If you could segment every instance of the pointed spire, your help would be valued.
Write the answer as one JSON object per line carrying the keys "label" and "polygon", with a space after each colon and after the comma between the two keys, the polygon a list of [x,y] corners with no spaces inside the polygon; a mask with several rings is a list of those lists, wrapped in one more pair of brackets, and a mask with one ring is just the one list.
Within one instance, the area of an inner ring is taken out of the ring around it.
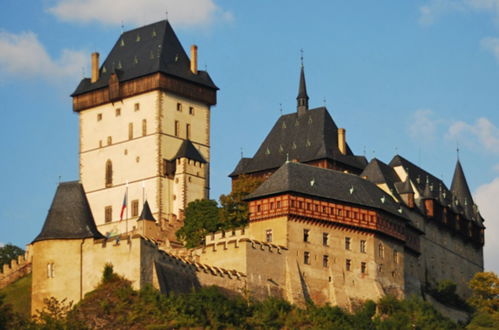
{"label": "pointed spire", "polygon": [[143,209],[138,221],[143,220],[152,221],[156,222],[155,218],[153,216],[148,203],[147,200],[146,200],[143,206]]}
{"label": "pointed spire", "polygon": [[[459,201],[461,205],[466,205],[464,204],[472,205],[473,201],[472,196],[459,159],[457,161],[455,170],[451,186],[451,191],[456,197]],[[467,201],[467,203],[464,202]]]}
{"label": "pointed spire", "polygon": [[298,92],[297,101],[297,110],[299,114],[303,114],[307,112],[308,110],[308,102],[309,98],[307,94],[305,76],[304,71],[303,60],[303,56],[302,58],[302,62],[300,76],[299,88]]}

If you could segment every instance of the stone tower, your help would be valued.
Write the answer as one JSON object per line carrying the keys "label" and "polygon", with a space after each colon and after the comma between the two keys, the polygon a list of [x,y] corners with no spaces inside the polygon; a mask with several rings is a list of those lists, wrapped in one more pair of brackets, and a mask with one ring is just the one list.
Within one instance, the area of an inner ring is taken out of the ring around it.
{"label": "stone tower", "polygon": [[73,111],[79,114],[80,136],[80,177],[98,228],[104,234],[113,235],[133,230],[146,195],[152,213],[163,229],[180,226],[186,204],[196,199],[208,198],[209,189],[210,139],[210,107],[216,104],[216,93],[218,89],[206,71],[197,70],[197,47],[193,44],[189,59],[168,21],[162,21],[122,33],[108,56],[99,68],[99,53],[92,54],[92,76],[82,80],[73,94]]}

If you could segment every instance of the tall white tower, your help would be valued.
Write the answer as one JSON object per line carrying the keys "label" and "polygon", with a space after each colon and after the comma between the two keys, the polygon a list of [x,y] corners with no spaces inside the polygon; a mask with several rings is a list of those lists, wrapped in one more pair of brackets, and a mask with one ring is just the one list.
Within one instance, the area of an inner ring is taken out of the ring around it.
{"label": "tall white tower", "polygon": [[[145,199],[147,199],[153,214],[163,229],[172,234],[182,223],[183,211],[188,203],[196,199],[208,198],[209,188],[210,141],[210,107],[216,104],[216,93],[218,89],[206,71],[197,70],[197,46],[191,46],[191,60],[186,54],[168,21],[162,21],[123,33],[100,68],[98,54],[92,54],[92,77],[83,79],[73,94],[73,110],[79,114],[80,130],[80,177],[98,228],[102,233],[111,235],[133,230]],[[128,190],[126,204],[123,198]],[[127,207],[122,211],[124,203]]]}

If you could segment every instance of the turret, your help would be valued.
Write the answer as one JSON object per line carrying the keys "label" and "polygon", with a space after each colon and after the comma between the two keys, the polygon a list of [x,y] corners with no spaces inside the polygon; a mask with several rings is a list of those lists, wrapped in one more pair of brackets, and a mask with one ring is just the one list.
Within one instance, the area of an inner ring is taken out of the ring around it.
{"label": "turret", "polygon": [[429,181],[428,177],[427,176],[426,182],[425,189],[424,189],[422,197],[424,204],[426,216],[430,218],[434,217],[435,211],[435,204],[434,206],[435,197],[433,193],[433,188]]}

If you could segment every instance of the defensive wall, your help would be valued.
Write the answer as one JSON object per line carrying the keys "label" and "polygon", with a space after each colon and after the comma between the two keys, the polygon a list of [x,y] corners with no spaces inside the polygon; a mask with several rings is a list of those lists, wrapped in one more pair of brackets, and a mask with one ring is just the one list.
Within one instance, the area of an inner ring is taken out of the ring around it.
{"label": "defensive wall", "polygon": [[24,255],[19,256],[15,259],[11,260],[9,264],[4,264],[0,270],[0,289],[5,287],[28,274],[31,273],[31,255],[28,247]]}

